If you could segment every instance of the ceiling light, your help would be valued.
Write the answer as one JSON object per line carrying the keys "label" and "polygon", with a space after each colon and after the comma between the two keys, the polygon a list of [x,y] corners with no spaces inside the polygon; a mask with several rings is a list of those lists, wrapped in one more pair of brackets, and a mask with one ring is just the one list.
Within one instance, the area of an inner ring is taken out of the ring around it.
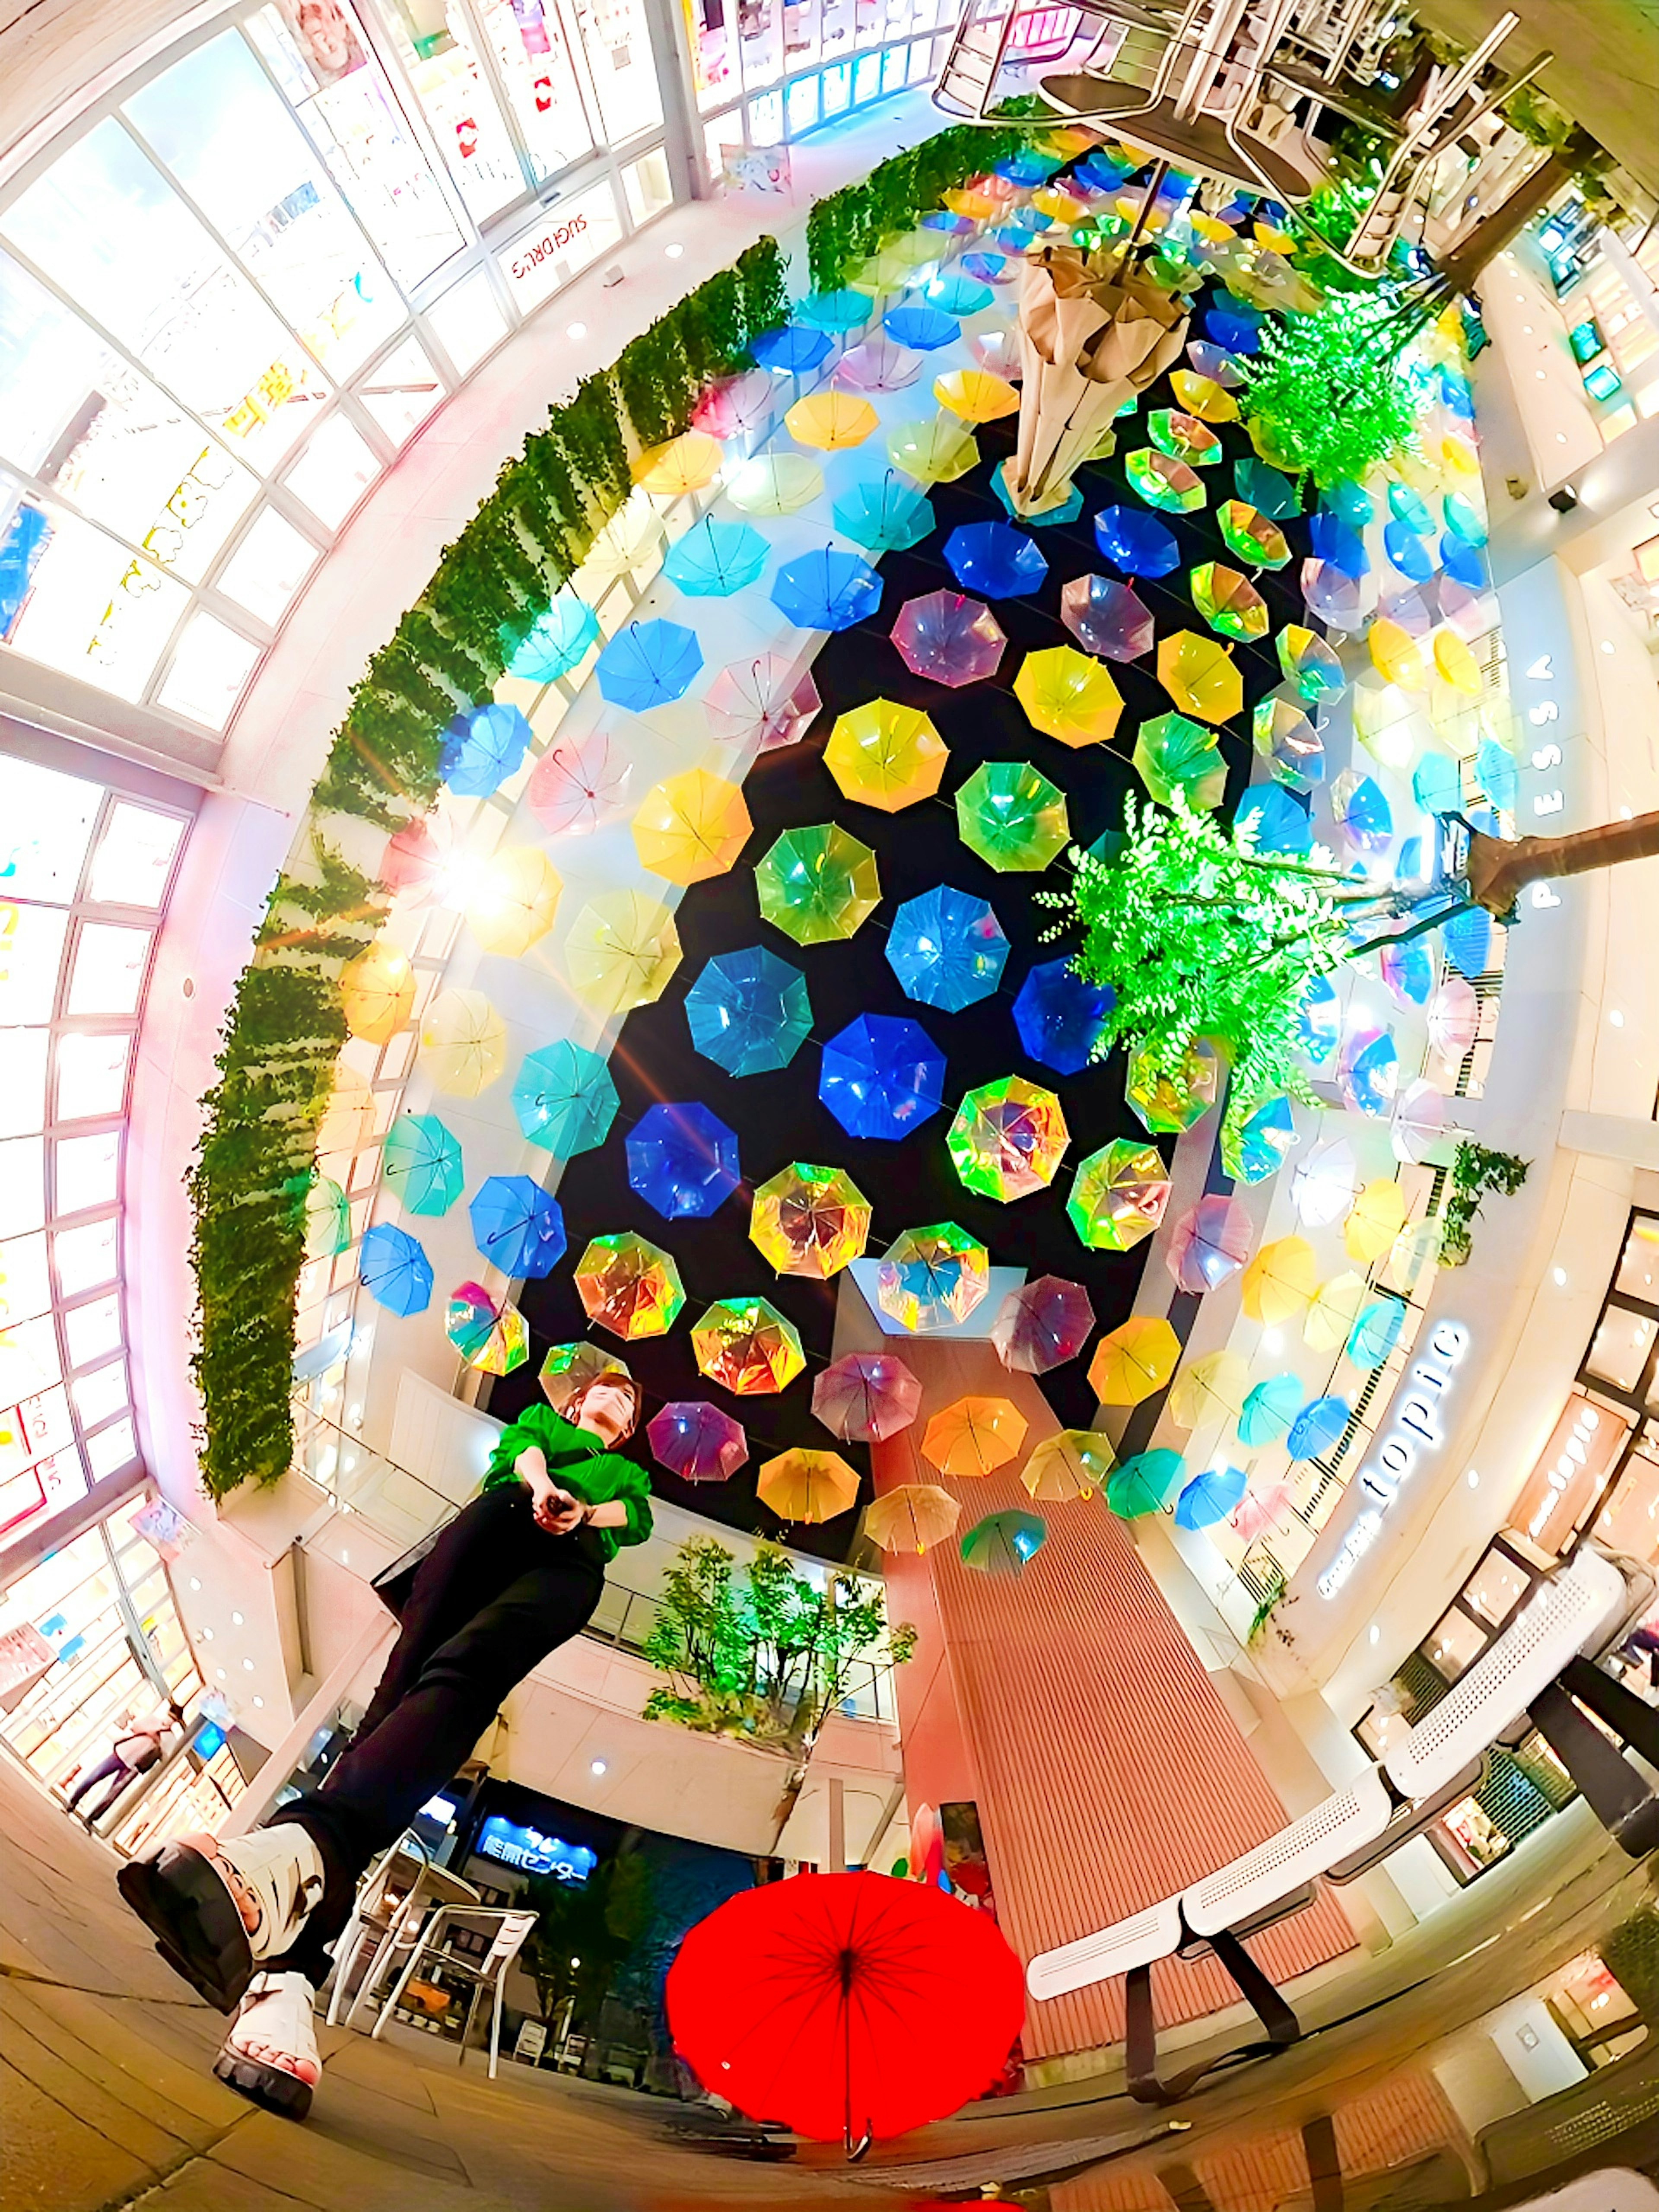
{"label": "ceiling light", "polygon": [[1561,1287],[1566,1286],[1568,1280],[1566,1271],[1563,1268],[1558,1267],[1553,1269],[1553,1279],[1557,1286]]}
{"label": "ceiling light", "polygon": [[242,1662],[244,1671],[254,1671],[254,1662],[252,1658],[245,1657]]}
{"label": "ceiling light", "polygon": [[573,340],[580,340],[585,337],[587,334],[586,323],[576,321],[567,326],[567,336]]}
{"label": "ceiling light", "polygon": [[216,1669],[216,1678],[221,1680],[227,1679],[227,1671],[223,1667],[220,1667]]}
{"label": "ceiling light", "polygon": [[192,1592],[198,1592],[203,1588],[199,1578],[192,1577],[189,1580],[189,1587]]}
{"label": "ceiling light", "polygon": [[1615,650],[1614,642],[1609,639],[1603,639],[1601,642],[1601,650],[1604,654],[1612,655]]}
{"label": "ceiling light", "polygon": [[596,1778],[604,1776],[607,1771],[607,1763],[602,1759],[596,1759],[591,1762],[590,1773]]}
{"label": "ceiling light", "polygon": [[1471,1490],[1478,1489],[1480,1479],[1477,1470],[1472,1468],[1468,1472],[1467,1480],[1468,1486]]}
{"label": "ceiling light", "polygon": [[684,246],[677,241],[665,246],[665,257],[671,258],[678,258],[684,254]]}
{"label": "ceiling light", "polygon": [[252,1700],[252,1706],[257,1709],[263,1709],[264,1703],[263,1697],[256,1694]]}
{"label": "ceiling light", "polygon": [[1375,1647],[1380,1641],[1380,1627],[1374,1623],[1370,1626],[1369,1636],[1370,1644]]}
{"label": "ceiling light", "polygon": [[1624,1026],[1625,1018],[1621,1011],[1614,1009],[1608,1012],[1607,1019],[1611,1026],[1620,1030]]}
{"label": "ceiling light", "polygon": [[234,1625],[240,1626],[244,1625],[244,1615],[239,1611],[233,1611],[231,1619]]}

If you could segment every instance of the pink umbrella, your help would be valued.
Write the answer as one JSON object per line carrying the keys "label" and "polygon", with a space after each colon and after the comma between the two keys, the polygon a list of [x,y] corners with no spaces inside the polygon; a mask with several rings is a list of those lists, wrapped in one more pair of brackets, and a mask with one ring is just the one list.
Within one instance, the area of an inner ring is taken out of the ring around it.
{"label": "pink umbrella", "polygon": [[756,369],[710,386],[701,397],[691,416],[692,427],[723,441],[757,427],[769,416],[775,401],[775,383],[767,370]]}
{"label": "pink umbrella", "polygon": [[990,678],[998,669],[1006,641],[1005,634],[984,602],[943,589],[905,602],[890,632],[893,644],[912,674],[957,689]]}
{"label": "pink umbrella", "polygon": [[423,903],[432,896],[447,858],[445,853],[422,821],[408,823],[390,838],[380,869],[380,880],[389,888],[404,896],[412,903]]}
{"label": "pink umbrella", "polygon": [[884,334],[872,337],[849,349],[837,363],[831,381],[845,388],[860,392],[898,390],[914,383],[926,364],[923,354],[904,347]]}
{"label": "pink umbrella", "polygon": [[979,368],[1012,383],[1022,380],[1023,360],[1017,327],[1009,326],[969,335],[969,344]]}
{"label": "pink umbrella", "polygon": [[1434,1049],[1447,1060],[1461,1060],[1475,1042],[1479,1024],[1479,1003],[1474,987],[1462,976],[1449,975],[1443,981],[1427,1007],[1426,1020],[1429,1040]]}
{"label": "pink umbrella", "polygon": [[552,834],[588,834],[628,812],[631,764],[625,744],[618,734],[597,729],[581,738],[556,739],[533,769],[525,795],[540,825]]}
{"label": "pink umbrella", "polygon": [[1229,1524],[1237,1535],[1247,1542],[1253,1541],[1282,1517],[1291,1507],[1291,1493],[1286,1485],[1271,1485],[1259,1493],[1248,1491],[1229,1517]]}
{"label": "pink umbrella", "polygon": [[1044,1274],[1011,1293],[1001,1306],[992,1330],[993,1342],[1004,1364],[1010,1369],[1038,1375],[1077,1357],[1095,1324],[1095,1313],[1087,1292],[1081,1284]]}
{"label": "pink umbrella", "polygon": [[1240,1271],[1249,1259],[1255,1232],[1251,1215],[1241,1204],[1219,1194],[1210,1194],[1186,1212],[1176,1224],[1166,1257],[1169,1268],[1182,1290],[1197,1295],[1218,1287]]}
{"label": "pink umbrella", "polygon": [[658,1462],[684,1480],[693,1483],[727,1480],[749,1458],[745,1430],[735,1419],[706,1401],[670,1401],[647,1424],[647,1436]]}
{"label": "pink umbrella", "polygon": [[1420,1164],[1444,1132],[1447,1101],[1436,1086],[1425,1079],[1410,1085],[1396,1105],[1391,1132],[1392,1145],[1396,1158]]}
{"label": "pink umbrella", "polygon": [[708,687],[704,703],[708,720],[716,736],[738,744],[758,739],[761,751],[769,751],[799,741],[823,704],[812,677],[781,655],[765,654],[726,667]]}
{"label": "pink umbrella", "polygon": [[1496,598],[1486,591],[1474,591],[1443,572],[1434,581],[1441,619],[1466,642],[1471,643],[1498,626],[1499,616]]}
{"label": "pink umbrella", "polygon": [[911,1370],[895,1356],[884,1353],[851,1353],[834,1361],[815,1381],[812,1401],[813,1414],[831,1433],[845,1442],[880,1442],[913,1425],[921,1404],[921,1386]]}

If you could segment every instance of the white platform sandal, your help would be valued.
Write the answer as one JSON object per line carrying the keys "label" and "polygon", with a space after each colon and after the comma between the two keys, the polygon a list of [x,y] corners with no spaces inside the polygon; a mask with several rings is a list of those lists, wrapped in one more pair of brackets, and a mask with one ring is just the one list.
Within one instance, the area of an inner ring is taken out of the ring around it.
{"label": "white platform sandal", "polygon": [[313,1986],[306,1976],[296,1972],[255,1974],[213,2067],[216,2077],[262,2107],[299,2121],[307,2115],[322,2067],[315,2035]]}
{"label": "white platform sandal", "polygon": [[204,1833],[177,1838],[123,1868],[117,1881],[122,1897],[151,1930],[161,1955],[218,2010],[234,2014],[263,1960],[282,1955],[294,1943],[325,1889],[325,1866],[319,1846],[305,1827],[288,1822],[222,1842]]}

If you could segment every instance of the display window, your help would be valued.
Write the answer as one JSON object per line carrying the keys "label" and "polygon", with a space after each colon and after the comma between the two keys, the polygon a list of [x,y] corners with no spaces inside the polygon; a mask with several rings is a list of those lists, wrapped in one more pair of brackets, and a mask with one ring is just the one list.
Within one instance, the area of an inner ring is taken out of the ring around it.
{"label": "display window", "polygon": [[592,152],[594,137],[557,8],[544,0],[477,0],[477,11],[510,106],[538,182],[562,173]]}
{"label": "display window", "polygon": [[1652,1423],[1645,1425],[1642,1442],[1626,1460],[1617,1481],[1592,1526],[1595,1537],[1613,1550],[1649,1562],[1659,1558],[1659,1442],[1654,1438]]}
{"label": "display window", "polygon": [[571,0],[586,62],[598,101],[602,134],[613,146],[662,126],[663,111],[643,0]]}
{"label": "display window", "polygon": [[1510,1527],[1547,1558],[1559,1557],[1589,1518],[1633,1425],[1632,1417],[1606,1405],[1597,1406],[1582,1391],[1571,1395],[1541,1455],[1510,1515]]}
{"label": "display window", "polygon": [[356,388],[358,400],[392,444],[401,447],[444,398],[445,387],[429,357],[417,340],[410,338],[386,356]]}
{"label": "display window", "polygon": [[775,84],[783,73],[783,0],[746,0],[738,10],[739,45],[744,85],[746,91]]}
{"label": "display window", "polygon": [[472,31],[459,0],[383,0],[381,17],[448,172],[474,221],[482,224],[525,195],[529,182],[520,165],[507,120],[474,45]]}

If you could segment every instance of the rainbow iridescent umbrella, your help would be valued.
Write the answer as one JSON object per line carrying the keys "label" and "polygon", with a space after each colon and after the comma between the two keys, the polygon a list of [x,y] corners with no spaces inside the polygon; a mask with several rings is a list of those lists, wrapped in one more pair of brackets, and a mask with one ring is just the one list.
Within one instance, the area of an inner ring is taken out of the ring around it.
{"label": "rainbow iridescent umbrella", "polygon": [[849,1353],[833,1362],[815,1380],[812,1399],[813,1415],[833,1434],[847,1442],[881,1442],[912,1425],[921,1406],[921,1386],[909,1368],[896,1356],[883,1352]]}
{"label": "rainbow iridescent umbrella", "polygon": [[380,1152],[383,1178],[408,1213],[433,1217],[442,1216],[459,1195],[464,1184],[460,1143],[437,1116],[426,1114],[404,1114],[389,1128]]}
{"label": "rainbow iridescent umbrella", "polygon": [[778,1273],[825,1280],[863,1255],[872,1217],[870,1204],[844,1170],[794,1162],[755,1189],[749,1237]]}
{"label": "rainbow iridescent umbrella", "polygon": [[763,752],[799,742],[823,703],[811,674],[797,662],[775,654],[765,653],[728,665],[716,676],[704,696],[703,710],[714,736],[738,744],[755,744]]}
{"label": "rainbow iridescent umbrella", "polygon": [[657,1462],[681,1480],[692,1484],[726,1481],[749,1460],[746,1431],[734,1418],[705,1401],[675,1401],[665,1404],[647,1425],[647,1437]]}
{"label": "rainbow iridescent umbrella", "polygon": [[678,1267],[671,1255],[631,1231],[592,1239],[576,1265],[573,1281],[589,1320],[627,1340],[665,1334],[684,1304],[684,1293]]}
{"label": "rainbow iridescent umbrella", "polygon": [[929,1334],[955,1327],[978,1306],[988,1291],[989,1259],[986,1248],[957,1224],[947,1222],[902,1232],[889,1248],[878,1269],[878,1303],[883,1311],[912,1334]]}
{"label": "rainbow iridescent umbrella", "polygon": [[574,1399],[592,1382],[609,1376],[625,1382],[632,1381],[631,1371],[621,1357],[586,1340],[552,1345],[544,1358],[538,1378],[542,1391],[555,1412],[565,1414]]}
{"label": "rainbow iridescent umbrella", "polygon": [[1127,1252],[1152,1233],[1162,1222],[1173,1186],[1157,1148],[1118,1138],[1084,1159],[1077,1169],[1066,1210],[1080,1241],[1091,1250]]}
{"label": "rainbow iridescent umbrella", "polygon": [[1238,1202],[1215,1193],[1200,1200],[1177,1221],[1166,1257],[1170,1273],[1182,1290],[1199,1295],[1218,1287],[1241,1271],[1249,1257],[1255,1228],[1249,1211]]}
{"label": "rainbow iridescent umbrella", "polygon": [[[708,1307],[691,1329],[693,1350],[699,1372],[737,1395],[773,1395],[781,1391],[802,1372],[805,1363],[798,1330],[769,1301],[751,1296],[718,1300]],[[782,1515],[786,1518],[811,1518],[798,1513]]]}
{"label": "rainbow iridescent umbrella", "polygon": [[470,1369],[494,1375],[506,1375],[525,1364],[528,1355],[527,1331],[522,1314],[510,1301],[495,1301],[483,1286],[471,1280],[460,1284],[450,1295],[446,1310],[445,1334]]}
{"label": "rainbow iridescent umbrella", "polygon": [[966,1094],[947,1133],[946,1146],[963,1186],[976,1194],[1007,1204],[1050,1184],[1071,1139],[1057,1094],[1015,1074],[977,1087]]}

